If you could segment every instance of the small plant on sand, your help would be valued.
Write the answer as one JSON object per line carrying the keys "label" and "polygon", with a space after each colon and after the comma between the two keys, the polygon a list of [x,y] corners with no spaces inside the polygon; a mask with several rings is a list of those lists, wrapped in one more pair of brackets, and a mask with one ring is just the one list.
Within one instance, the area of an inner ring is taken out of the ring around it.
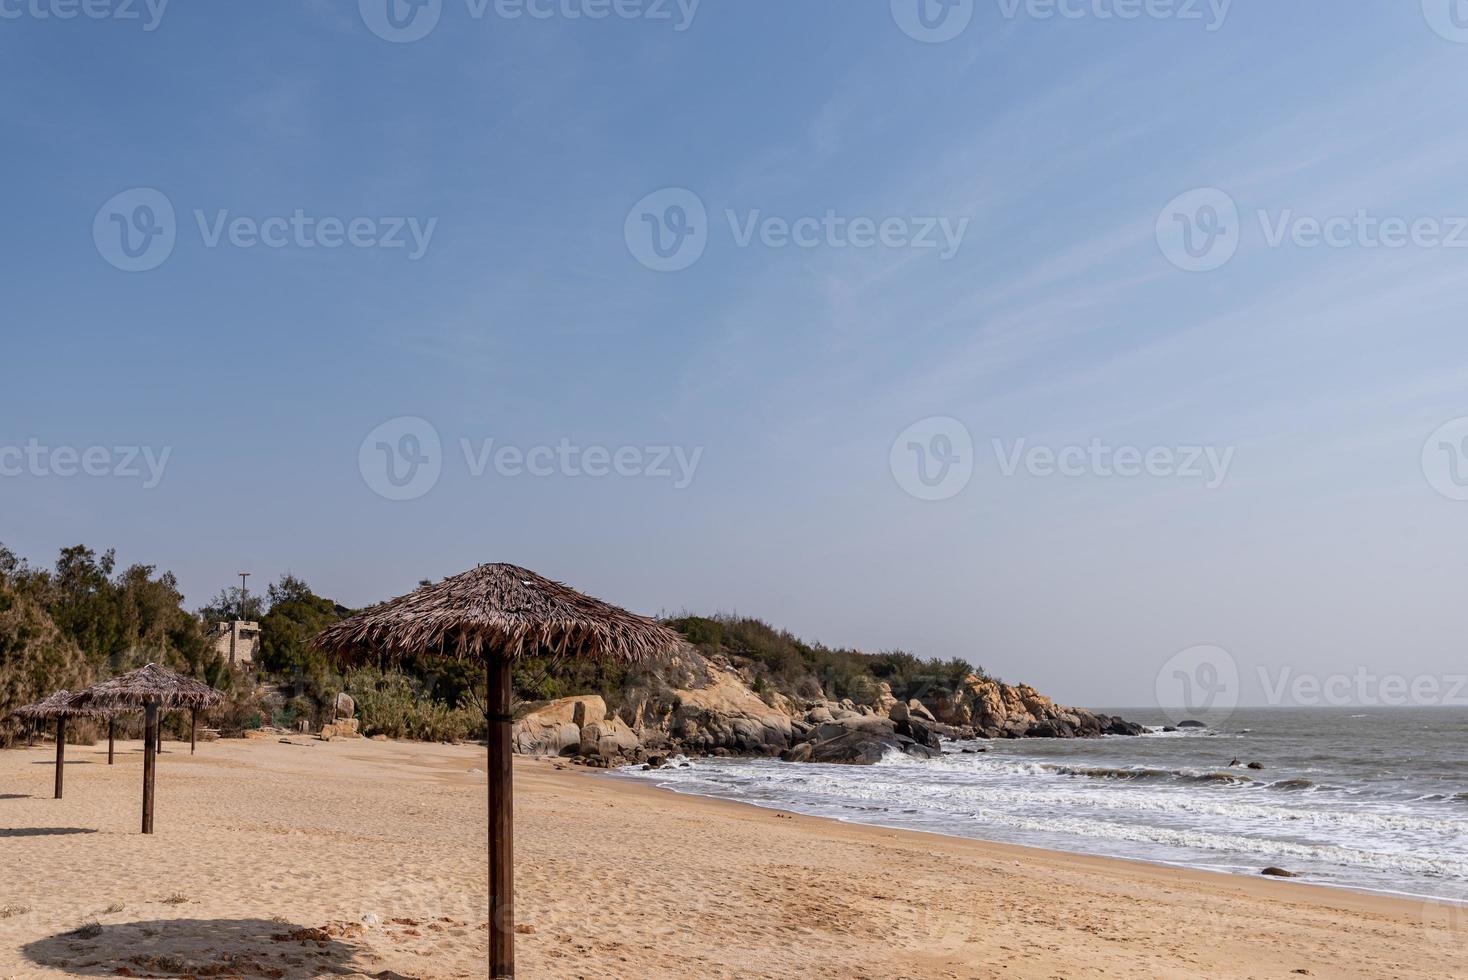
{"label": "small plant on sand", "polygon": [[163,904],[174,905],[180,905],[188,903],[190,900],[188,896],[182,893],[176,893],[163,900]]}
{"label": "small plant on sand", "polygon": [[125,905],[119,902],[113,902],[102,911],[102,914],[115,914],[124,911]]}
{"label": "small plant on sand", "polygon": [[0,920],[7,919],[16,916],[25,914],[31,911],[29,906],[13,904],[0,906]]}
{"label": "small plant on sand", "polygon": [[83,922],[78,928],[73,931],[71,935],[80,939],[93,939],[100,935],[102,931],[102,926],[94,919],[90,919]]}

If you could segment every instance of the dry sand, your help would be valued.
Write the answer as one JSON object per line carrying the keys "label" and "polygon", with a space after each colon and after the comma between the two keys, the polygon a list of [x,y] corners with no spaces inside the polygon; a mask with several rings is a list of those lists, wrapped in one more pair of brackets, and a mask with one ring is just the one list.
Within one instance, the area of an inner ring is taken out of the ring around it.
{"label": "dry sand", "polygon": [[[848,825],[673,794],[599,774],[517,759],[519,965],[523,978],[828,978],[1337,977],[1468,977],[1468,909],[1314,888]],[[483,977],[485,970],[485,791],[482,748],[294,738],[290,746],[268,741],[202,743],[197,757],[172,742],[160,762],[156,836],[138,835],[142,753],[126,742],[116,767],[105,766],[105,746],[69,749],[66,800],[51,800],[51,747],[0,752],[0,976]]]}

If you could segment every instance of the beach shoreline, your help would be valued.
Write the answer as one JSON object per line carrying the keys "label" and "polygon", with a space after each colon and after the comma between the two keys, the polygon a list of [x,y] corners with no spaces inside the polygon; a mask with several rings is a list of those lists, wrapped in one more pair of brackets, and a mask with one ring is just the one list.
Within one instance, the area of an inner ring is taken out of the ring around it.
{"label": "beach shoreline", "polygon": [[[862,825],[682,793],[548,760],[515,759],[518,959],[527,978],[898,978],[1099,977],[1445,977],[1461,970],[1468,915],[1462,907],[1325,887]],[[242,975],[315,976],[323,961],[341,976],[478,977],[484,972],[486,786],[483,747],[295,739],[201,743],[197,757],[173,743],[160,763],[158,833],[152,840],[136,834],[139,752],[127,742],[115,767],[106,767],[104,748],[71,747],[66,800],[50,801],[49,747],[0,751],[0,907],[28,907],[0,920],[0,977],[104,976],[123,966],[136,976],[179,976],[159,969],[230,955]],[[82,940],[71,932],[92,919],[102,935]],[[306,937],[293,933],[336,926],[343,934]]]}
{"label": "beach shoreline", "polygon": [[1346,894],[1418,904],[1423,903],[1461,907],[1468,911],[1468,903],[1431,896],[1289,879],[1194,867],[1185,864],[1135,857],[1093,854],[1080,849],[1072,850],[1015,843],[930,830],[909,828],[803,812],[775,802],[749,802],[708,795],[651,781],[639,781],[594,769],[580,771],[587,776],[688,798],[723,803],[737,808],[777,812],[833,824],[914,835],[919,838],[933,838],[967,842],[985,847],[1014,850],[1019,856],[1071,858],[1099,862],[1098,871],[1117,863],[1201,876],[1203,881],[1220,879],[1227,882],[1242,881],[1261,884],[1267,887],[1282,885],[1294,889],[1318,890],[1325,896]]}

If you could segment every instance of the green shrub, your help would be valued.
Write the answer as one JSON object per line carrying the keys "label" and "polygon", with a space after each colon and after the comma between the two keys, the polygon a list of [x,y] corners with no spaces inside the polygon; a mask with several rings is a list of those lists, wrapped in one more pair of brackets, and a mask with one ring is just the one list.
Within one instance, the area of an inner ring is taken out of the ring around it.
{"label": "green shrub", "polygon": [[369,736],[381,734],[391,738],[436,741],[461,741],[482,736],[485,727],[482,710],[466,703],[450,706],[432,698],[424,681],[397,671],[385,671],[371,666],[347,672],[346,690],[355,700],[362,733]]}

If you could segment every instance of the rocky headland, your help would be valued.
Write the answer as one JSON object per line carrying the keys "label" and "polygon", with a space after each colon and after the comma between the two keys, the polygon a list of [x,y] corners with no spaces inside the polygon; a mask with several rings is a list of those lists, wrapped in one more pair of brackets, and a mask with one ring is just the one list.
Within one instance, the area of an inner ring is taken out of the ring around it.
{"label": "rocky headland", "polygon": [[523,705],[513,729],[514,750],[523,754],[571,758],[588,765],[609,766],[640,762],[660,766],[670,755],[778,757],[793,762],[873,764],[894,750],[919,758],[937,757],[943,739],[1092,738],[1108,735],[1140,736],[1146,729],[1122,719],[1058,704],[1027,685],[1012,686],[974,672],[962,676],[951,686],[937,686],[903,701],[889,683],[860,675],[840,699],[827,695],[816,678],[805,678],[796,691],[775,690],[759,663],[690,645],[671,656],[627,674],[609,698],[599,694],[578,695]]}

